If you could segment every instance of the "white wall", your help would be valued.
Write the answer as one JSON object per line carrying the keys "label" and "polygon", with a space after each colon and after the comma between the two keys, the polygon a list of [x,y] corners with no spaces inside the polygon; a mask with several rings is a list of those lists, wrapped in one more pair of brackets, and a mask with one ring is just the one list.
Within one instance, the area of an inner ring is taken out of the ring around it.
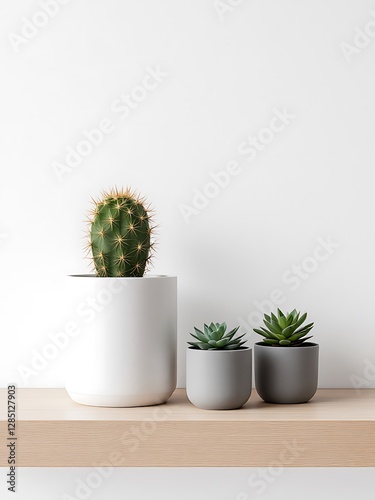
{"label": "white wall", "polygon": [[[291,0],[141,0],[60,0],[60,7],[45,0],[0,1],[1,62],[0,95],[1,170],[0,203],[1,310],[0,387],[12,382],[31,387],[60,386],[64,385],[64,359],[73,342],[33,373],[27,373],[34,358],[73,318],[64,301],[64,275],[89,271],[83,256],[84,215],[90,205],[90,197],[113,185],[132,185],[152,202],[160,225],[154,273],[175,274],[179,279],[179,386],[184,384],[184,345],[193,326],[211,320],[240,325],[250,333],[263,307],[277,297],[284,309],[305,309],[315,324],[315,339],[321,346],[320,387],[375,387],[375,337],[371,318],[374,301],[373,160],[374,156],[375,2],[368,0],[321,0],[299,2]],[[66,150],[84,139],[84,131],[100,126],[107,128],[102,140],[76,167],[60,167],[59,177],[52,165],[66,164]],[[153,90],[143,91],[137,87],[150,71],[159,72]],[[227,187],[215,188],[212,177],[227,168]],[[129,106],[119,103],[130,93],[132,97]],[[50,14],[40,14],[45,3]],[[206,202],[198,192],[211,196]],[[257,140],[252,150],[247,142]],[[249,334],[250,345],[257,339]],[[263,130],[271,125],[276,131]]]}

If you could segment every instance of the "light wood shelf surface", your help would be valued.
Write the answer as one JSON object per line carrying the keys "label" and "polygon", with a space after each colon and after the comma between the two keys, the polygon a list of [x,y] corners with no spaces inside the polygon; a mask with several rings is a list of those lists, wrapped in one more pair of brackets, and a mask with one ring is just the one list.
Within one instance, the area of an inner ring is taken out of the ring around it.
{"label": "light wood shelf surface", "polygon": [[[364,389],[358,394],[352,389],[320,389],[310,403],[298,405],[274,405],[263,403],[254,390],[247,404],[241,410],[225,411],[208,411],[197,409],[187,401],[185,390],[178,389],[166,405],[136,408],[101,408],[78,405],[71,400],[64,389],[17,389],[17,465],[28,467],[85,467],[106,466],[139,467],[243,467],[257,466],[320,467],[375,467],[375,389]],[[0,436],[4,447],[7,439],[6,389],[0,389],[0,397],[3,402],[0,411]],[[0,454],[0,466],[7,466],[5,453]]]}

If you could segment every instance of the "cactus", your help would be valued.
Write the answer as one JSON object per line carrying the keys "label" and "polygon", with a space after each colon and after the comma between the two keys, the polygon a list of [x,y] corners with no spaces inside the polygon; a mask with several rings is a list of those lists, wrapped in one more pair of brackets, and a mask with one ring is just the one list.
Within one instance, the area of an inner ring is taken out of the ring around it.
{"label": "cactus", "polygon": [[240,349],[248,340],[240,340],[246,335],[244,334],[234,338],[234,336],[239,328],[239,326],[227,333],[226,332],[227,326],[225,322],[221,324],[212,322],[210,325],[204,324],[204,332],[195,327],[194,326],[195,334],[190,333],[191,336],[198,340],[198,342],[188,342],[191,348],[205,350],[233,350]]}
{"label": "cactus", "polygon": [[89,221],[90,225],[88,250],[91,254],[97,276],[102,277],[142,277],[151,258],[151,252],[153,245],[151,241],[152,223],[149,207],[144,207],[144,200],[128,188],[120,191],[116,189],[103,193],[102,198],[94,201],[94,206]]}
{"label": "cactus", "polygon": [[313,336],[306,337],[306,336],[314,326],[314,323],[303,325],[307,317],[307,313],[301,314],[294,309],[291,313],[284,314],[280,309],[277,309],[277,316],[271,312],[271,315],[264,314],[264,323],[267,328],[262,327],[253,329],[255,332],[264,337],[262,341],[269,345],[278,346],[298,346]]}

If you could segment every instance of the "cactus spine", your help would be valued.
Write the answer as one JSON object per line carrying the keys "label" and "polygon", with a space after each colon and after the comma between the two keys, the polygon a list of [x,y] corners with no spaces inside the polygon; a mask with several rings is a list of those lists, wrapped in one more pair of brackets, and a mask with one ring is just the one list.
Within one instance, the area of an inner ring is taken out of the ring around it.
{"label": "cactus spine", "polygon": [[91,253],[97,276],[104,277],[142,277],[151,258],[151,252],[152,248],[151,235],[153,229],[149,207],[144,207],[144,200],[128,188],[120,191],[116,189],[103,193],[101,199],[94,201],[94,207],[89,220],[90,224],[90,240],[87,248]]}

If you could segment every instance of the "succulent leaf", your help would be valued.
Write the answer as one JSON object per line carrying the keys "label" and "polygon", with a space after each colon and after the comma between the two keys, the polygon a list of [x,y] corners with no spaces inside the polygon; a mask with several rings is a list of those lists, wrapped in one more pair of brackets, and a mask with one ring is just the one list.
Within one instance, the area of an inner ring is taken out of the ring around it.
{"label": "succulent leaf", "polygon": [[304,313],[295,323],[295,330],[301,326],[303,324],[307,317],[307,313]]}
{"label": "succulent leaf", "polygon": [[287,320],[289,325],[290,325],[294,318],[294,312],[296,311],[295,309],[287,315]]}
{"label": "succulent leaf", "polygon": [[279,341],[274,339],[265,339],[264,342],[270,344],[275,345],[279,344]]}
{"label": "succulent leaf", "polygon": [[307,334],[309,330],[310,331],[313,327],[314,323],[311,323],[302,327],[298,330],[293,333],[297,334],[303,332],[301,331],[306,331]]}
{"label": "succulent leaf", "polygon": [[197,331],[196,329],[196,334],[194,334],[196,335],[190,334],[194,337],[199,340],[204,342],[206,339],[205,335],[203,335],[199,330]]}
{"label": "succulent leaf", "polygon": [[288,325],[288,323],[287,319],[283,316],[282,315],[279,319],[279,325],[282,329],[284,331]]}
{"label": "succulent leaf", "polygon": [[271,320],[270,322],[274,321],[277,325],[278,323],[278,317],[273,313],[271,313]]}
{"label": "succulent leaf", "polygon": [[263,332],[262,330],[254,328],[254,331],[260,335],[264,337],[269,338],[269,337],[268,333]]}
{"label": "succulent leaf", "polygon": [[273,333],[274,334],[278,334],[282,332],[282,330],[273,320],[270,322],[264,320],[265,325],[268,327],[269,331]]}
{"label": "succulent leaf", "polygon": [[285,318],[285,316],[283,312],[278,308],[277,310],[278,314],[278,317],[281,318]]}
{"label": "succulent leaf", "polygon": [[223,339],[222,339],[216,342],[216,347],[221,348],[221,347],[225,347],[227,344],[227,342],[225,338]]}
{"label": "succulent leaf", "polygon": [[282,339],[281,341],[280,339],[279,345],[284,346],[289,346],[291,343],[291,341],[287,339]]}
{"label": "succulent leaf", "polygon": [[294,325],[290,325],[283,329],[282,334],[285,338],[287,338],[291,336],[294,330]]}
{"label": "succulent leaf", "polygon": [[289,339],[292,343],[293,342],[300,339],[301,338],[307,334],[307,332],[302,332],[298,334],[298,333],[293,334]]}
{"label": "succulent leaf", "polygon": [[311,336],[307,337],[306,337],[299,340],[293,343],[293,345],[299,345],[306,341],[307,340],[313,337]]}

